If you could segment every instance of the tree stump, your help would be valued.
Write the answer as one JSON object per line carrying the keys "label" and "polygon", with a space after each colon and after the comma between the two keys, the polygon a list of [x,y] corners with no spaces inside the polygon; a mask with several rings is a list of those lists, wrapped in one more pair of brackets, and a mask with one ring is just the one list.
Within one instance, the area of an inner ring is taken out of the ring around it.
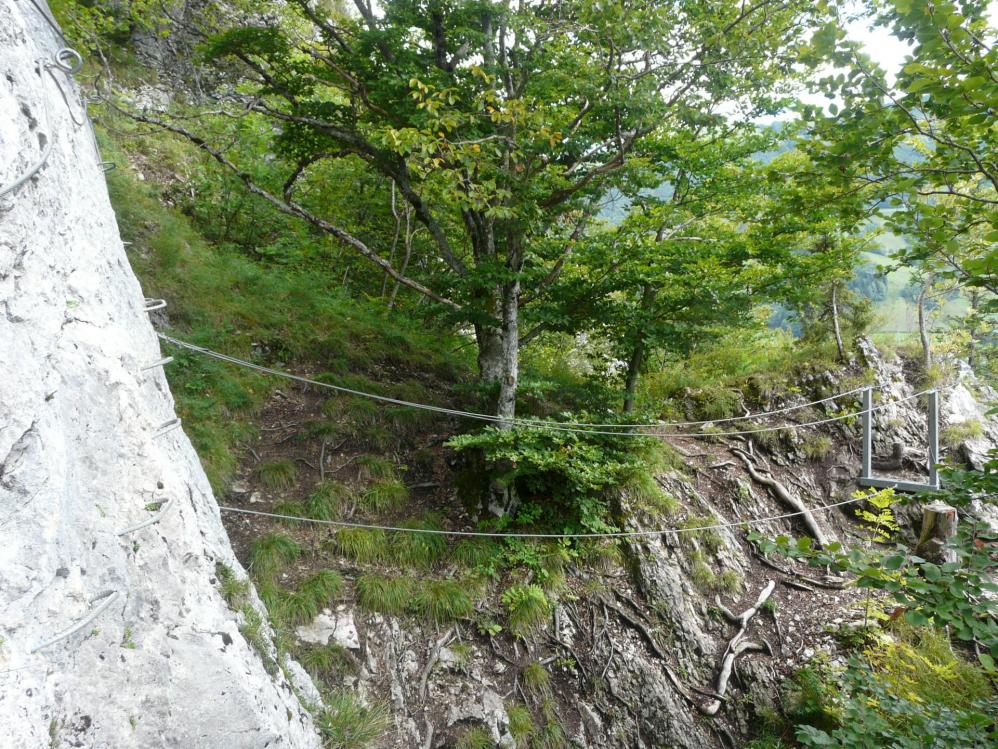
{"label": "tree stump", "polygon": [[872,462],[875,469],[880,470],[900,470],[903,466],[906,450],[902,442],[894,442],[892,445],[892,451],[889,457],[874,457]]}
{"label": "tree stump", "polygon": [[958,516],[957,510],[943,502],[939,501],[924,506],[921,532],[915,553],[935,563],[944,563],[956,561],[956,556],[953,550],[947,547],[947,543],[956,535]]}

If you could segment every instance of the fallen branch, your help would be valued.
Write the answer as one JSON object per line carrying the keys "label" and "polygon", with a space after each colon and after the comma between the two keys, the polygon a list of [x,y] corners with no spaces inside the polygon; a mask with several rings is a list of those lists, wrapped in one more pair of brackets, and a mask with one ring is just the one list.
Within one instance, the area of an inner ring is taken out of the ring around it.
{"label": "fallen branch", "polygon": [[425,698],[426,687],[429,676],[438,659],[441,648],[448,643],[454,633],[454,629],[450,628],[436,643],[422,672],[418,692],[418,696],[421,701]]}
{"label": "fallen branch", "polygon": [[811,534],[819,545],[826,546],[829,540],[810,511],[803,502],[792,495],[782,483],[770,476],[763,476],[758,470],[752,457],[744,451],[737,448],[732,448],[732,452],[739,456],[745,465],[748,473],[753,480],[767,487],[781,501],[801,514],[801,518]]}
{"label": "fallen branch", "polygon": [[762,590],[754,605],[739,615],[735,615],[721,606],[722,613],[730,622],[739,626],[738,630],[728,643],[722,656],[721,667],[715,683],[716,697],[709,702],[698,706],[701,712],[706,715],[715,715],[721,709],[737,655],[747,651],[765,651],[767,647],[743,639],[749,622],[754,615],[760,610],[775,590],[776,584],[775,580],[770,580]]}

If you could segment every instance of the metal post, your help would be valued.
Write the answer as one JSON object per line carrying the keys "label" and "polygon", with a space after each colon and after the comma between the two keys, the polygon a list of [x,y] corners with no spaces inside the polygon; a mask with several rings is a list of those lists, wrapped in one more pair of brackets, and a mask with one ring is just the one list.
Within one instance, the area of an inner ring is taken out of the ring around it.
{"label": "metal post", "polygon": [[928,450],[929,472],[929,484],[933,487],[938,489],[940,485],[937,467],[939,460],[938,429],[938,417],[939,413],[938,398],[938,391],[934,390],[927,394],[928,400]]}
{"label": "metal post", "polygon": [[866,479],[872,478],[872,387],[866,388],[862,391],[862,406],[863,410],[862,421],[862,463],[861,478]]}

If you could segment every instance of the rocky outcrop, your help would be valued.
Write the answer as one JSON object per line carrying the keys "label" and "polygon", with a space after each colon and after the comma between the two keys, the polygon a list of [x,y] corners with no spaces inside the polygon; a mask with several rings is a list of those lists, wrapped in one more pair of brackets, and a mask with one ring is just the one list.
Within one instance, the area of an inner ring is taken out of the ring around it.
{"label": "rocky outcrop", "polygon": [[144,307],[143,294],[126,260],[80,95],[71,74],[53,65],[61,42],[32,3],[0,0],[0,186],[9,184],[50,150],[44,165],[18,189],[0,197],[0,567],[0,746],[18,749],[42,747],[317,747],[321,742],[281,669],[264,667],[277,656],[265,634],[249,645],[240,632],[241,615],[231,611],[216,589],[215,573],[221,564],[244,576],[229,546],[210,487],[190,443],[175,422],[174,405],[158,360],[162,355]]}

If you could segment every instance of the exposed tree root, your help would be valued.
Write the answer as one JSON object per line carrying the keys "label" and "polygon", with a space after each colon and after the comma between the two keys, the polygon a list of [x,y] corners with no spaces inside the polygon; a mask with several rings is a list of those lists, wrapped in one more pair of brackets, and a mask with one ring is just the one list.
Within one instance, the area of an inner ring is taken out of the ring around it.
{"label": "exposed tree root", "polygon": [[772,651],[768,644],[762,645],[743,639],[750,620],[766,602],[775,590],[776,584],[775,580],[769,580],[754,605],[737,616],[722,606],[718,608],[728,621],[738,626],[738,630],[729,642],[722,656],[721,667],[715,682],[716,697],[710,701],[697,706],[704,715],[715,715],[721,709],[737,656],[746,651]]}
{"label": "exposed tree root", "polygon": [[803,502],[792,495],[783,484],[771,476],[767,476],[760,473],[752,457],[743,450],[736,448],[731,448],[733,453],[739,456],[745,465],[750,477],[756,482],[765,486],[781,501],[796,511],[801,513],[800,517],[817,543],[823,546],[829,544],[829,539],[816,521],[813,515]]}
{"label": "exposed tree root", "polygon": [[602,601],[604,606],[615,611],[622,620],[640,633],[653,651],[663,662],[663,669],[676,691],[690,704],[696,704],[686,687],[668,664],[668,657],[648,628],[621,607],[611,601],[604,599]]}

